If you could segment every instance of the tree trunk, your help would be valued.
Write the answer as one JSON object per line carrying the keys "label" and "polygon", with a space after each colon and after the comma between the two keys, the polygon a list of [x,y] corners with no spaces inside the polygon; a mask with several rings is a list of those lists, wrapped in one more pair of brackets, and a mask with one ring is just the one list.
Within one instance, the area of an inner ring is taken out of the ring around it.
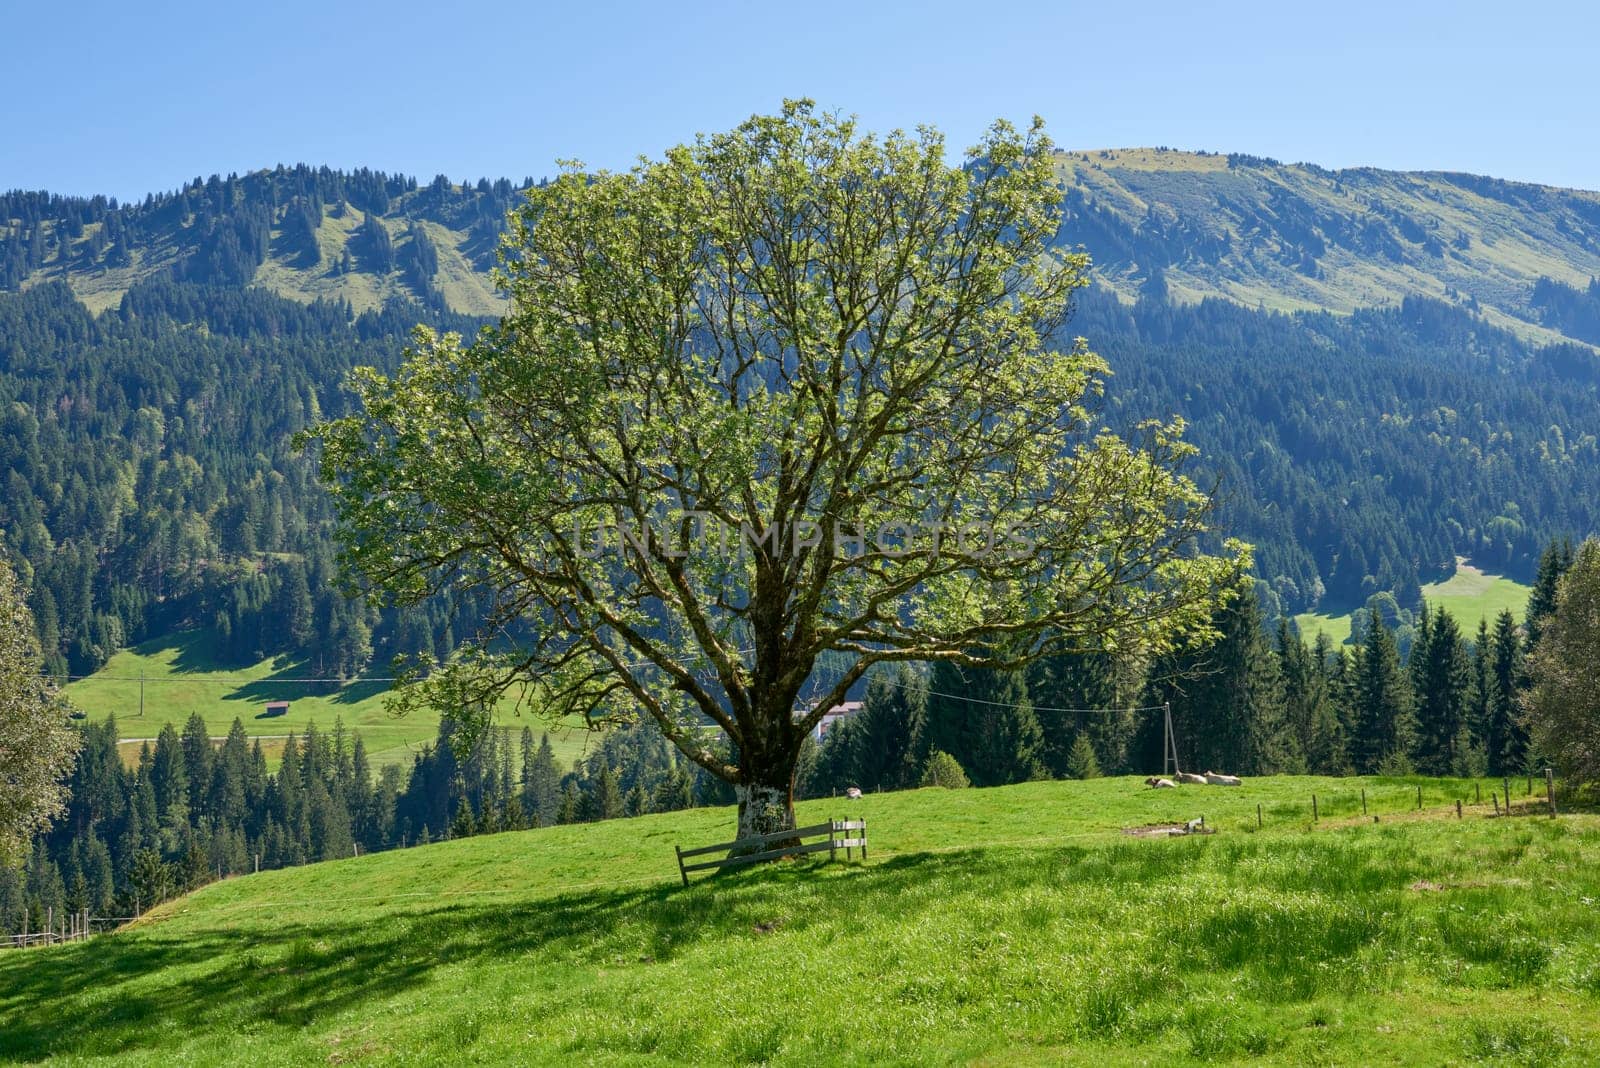
{"label": "tree trunk", "polygon": [[[738,839],[747,837],[794,829],[796,825],[793,800],[793,784],[796,767],[796,754],[778,752],[764,759],[754,754],[747,755],[741,762],[741,782],[734,784],[738,805]],[[760,847],[765,850],[779,843]]]}

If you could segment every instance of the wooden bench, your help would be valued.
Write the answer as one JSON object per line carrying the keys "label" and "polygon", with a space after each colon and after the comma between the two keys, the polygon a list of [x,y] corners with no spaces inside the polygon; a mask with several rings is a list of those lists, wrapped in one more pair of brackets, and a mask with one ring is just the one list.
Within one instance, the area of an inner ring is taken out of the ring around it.
{"label": "wooden bench", "polygon": [[[844,849],[849,860],[854,849],[859,848],[863,859],[867,857],[867,827],[864,819],[833,820],[817,825],[744,838],[739,840],[685,850],[675,845],[681,876],[685,886],[689,885],[689,872],[727,869],[764,861],[827,851],[831,860],[835,858],[838,850]],[[720,852],[725,853],[736,849],[747,849],[751,851],[717,860],[685,864],[685,859]],[[780,842],[792,843],[772,849],[761,848]],[[826,838],[807,844],[805,839]]]}

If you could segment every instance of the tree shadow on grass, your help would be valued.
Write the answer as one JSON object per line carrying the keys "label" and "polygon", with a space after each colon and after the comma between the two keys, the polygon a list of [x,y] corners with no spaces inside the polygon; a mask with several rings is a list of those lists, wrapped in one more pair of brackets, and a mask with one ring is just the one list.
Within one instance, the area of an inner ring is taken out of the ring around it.
{"label": "tree shadow on grass", "polygon": [[[1265,999],[1300,999],[1317,994],[1330,979],[1305,980],[1299,961],[1329,962],[1330,975],[1389,937],[1408,936],[1403,909],[1375,913],[1366,906],[1431,864],[1455,863],[1435,849],[1414,863],[1396,864],[1396,848],[1353,849],[1333,840],[1307,837],[1287,863],[1321,871],[1329,880],[1318,900],[1288,894],[1282,907],[1262,909],[1236,898],[1236,890],[1272,880],[1250,861],[1269,854],[1267,842],[1125,841],[1024,850],[1001,847],[893,856],[865,867],[806,859],[698,879],[688,889],[671,880],[645,887],[579,890],[507,903],[467,897],[463,903],[395,905],[392,910],[293,922],[194,901],[190,919],[179,919],[61,948],[0,953],[0,1058],[27,1061],[56,1057],[178,1053],[186,1040],[225,1043],[231,1035],[280,1035],[321,1026],[340,1013],[377,1014],[429,982],[437,969],[453,964],[495,965],[513,960],[537,976],[569,970],[614,976],[673,962],[710,943],[721,947],[783,934],[830,939],[869,920],[910,931],[937,928],[936,913],[951,908],[951,895],[1022,898],[1041,886],[1065,892],[1061,908],[1077,896],[1072,888],[1110,885],[1154,903],[1163,897],[1158,888],[1184,884],[1210,888],[1160,937],[1185,960],[1184,975],[1245,975]],[[227,928],[247,915],[251,926],[241,932]],[[1331,880],[1334,867],[1361,871]]]}
{"label": "tree shadow on grass", "polygon": [[0,1057],[27,1062],[53,1056],[100,1056],[157,1051],[199,1034],[223,1035],[305,1028],[347,1010],[399,996],[426,982],[434,969],[463,961],[493,962],[520,957],[575,966],[646,967],[670,960],[709,940],[763,937],[781,907],[781,926],[790,933],[852,913],[860,893],[891,895],[974,863],[971,857],[921,855],[897,858],[869,868],[798,862],[697,881],[687,889],[672,883],[648,888],[575,892],[511,905],[453,905],[359,919],[268,925],[244,932],[209,927],[167,936],[159,924],[52,950],[17,952],[0,956]]}
{"label": "tree shadow on grass", "polygon": [[260,679],[238,685],[224,696],[223,700],[242,701],[257,704],[317,697],[323,698],[335,704],[353,704],[388,691],[391,684],[383,681],[356,679],[342,685],[335,682],[305,682],[311,671],[303,662],[293,662],[279,667],[271,674]]}
{"label": "tree shadow on grass", "polygon": [[225,671],[232,667],[244,666],[231,664],[219,655],[215,634],[205,631],[180,631],[150,639],[133,647],[132,651],[141,656],[154,657],[168,650],[177,650],[172,662],[172,668],[176,673],[185,674]]}

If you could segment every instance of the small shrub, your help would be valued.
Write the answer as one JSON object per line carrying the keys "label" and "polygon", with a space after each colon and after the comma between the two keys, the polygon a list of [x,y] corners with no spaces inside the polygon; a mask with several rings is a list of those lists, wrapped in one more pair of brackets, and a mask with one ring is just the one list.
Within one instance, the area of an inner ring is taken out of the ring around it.
{"label": "small shrub", "polygon": [[951,754],[936,750],[930,754],[924,767],[921,783],[923,787],[934,786],[949,788],[967,788],[970,784],[969,779],[957,760]]}
{"label": "small shrub", "polygon": [[1415,774],[1415,769],[1408,755],[1402,750],[1395,750],[1384,757],[1377,769],[1377,775],[1388,777],[1405,777]]}
{"label": "small shrub", "polygon": [[1093,746],[1081,730],[1076,736],[1068,753],[1066,769],[1068,776],[1073,779],[1083,780],[1101,777],[1101,773]]}

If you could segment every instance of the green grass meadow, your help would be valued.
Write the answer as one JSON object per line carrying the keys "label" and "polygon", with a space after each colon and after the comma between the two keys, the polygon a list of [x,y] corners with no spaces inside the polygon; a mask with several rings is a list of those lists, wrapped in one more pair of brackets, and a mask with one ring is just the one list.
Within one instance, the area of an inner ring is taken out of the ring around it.
{"label": "green grass meadow", "polygon": [[[324,677],[314,663],[268,660],[242,667],[221,663],[212,651],[210,637],[202,631],[164,637],[116,653],[96,675],[72,683],[63,690],[66,698],[95,721],[115,714],[126,760],[136,757],[142,739],[154,739],[169,721],[181,730],[191,713],[199,712],[214,737],[225,736],[237,717],[252,736],[260,736],[274,761],[281,753],[282,738],[290,732],[301,734],[313,722],[321,730],[331,730],[336,719],[360,733],[374,769],[389,764],[410,765],[413,754],[437,737],[439,714],[391,715],[384,706],[389,682],[358,679],[344,686],[285,681]],[[582,752],[587,734],[581,730],[553,728],[541,720],[507,713],[499,718],[502,725],[518,729],[527,724],[538,733],[549,730],[558,760],[565,765]],[[289,700],[289,713],[270,717],[264,715],[268,701]],[[141,673],[144,711],[140,716]]]}
{"label": "green grass meadow", "polygon": [[[1202,1064],[1593,1064],[1600,1044],[1600,816],[1547,817],[1513,784],[1525,815],[1490,819],[1489,782],[1276,777],[1223,787],[1149,791],[1133,777],[964,791],[926,790],[802,804],[802,822],[860,814],[870,821],[870,861],[793,861],[680,883],[672,849],[728,837],[732,811],[702,810],[490,836],[227,880],[163,906],[129,929],[82,944],[0,954],[0,1058],[144,1064]],[[1132,838],[1122,829],[1204,815],[1217,834],[1171,839]],[[1361,788],[1380,823],[1361,814]]]}
{"label": "green grass meadow", "polygon": [[[1432,608],[1442,607],[1456,619],[1464,635],[1470,638],[1475,633],[1479,619],[1487,620],[1492,628],[1494,619],[1506,608],[1521,622],[1532,587],[1498,575],[1484,572],[1465,564],[1459,564],[1456,574],[1443,582],[1424,585],[1421,589],[1426,603]],[[1350,638],[1352,614],[1333,615],[1305,612],[1294,617],[1299,632],[1309,644],[1318,631],[1325,632],[1336,647]]]}

